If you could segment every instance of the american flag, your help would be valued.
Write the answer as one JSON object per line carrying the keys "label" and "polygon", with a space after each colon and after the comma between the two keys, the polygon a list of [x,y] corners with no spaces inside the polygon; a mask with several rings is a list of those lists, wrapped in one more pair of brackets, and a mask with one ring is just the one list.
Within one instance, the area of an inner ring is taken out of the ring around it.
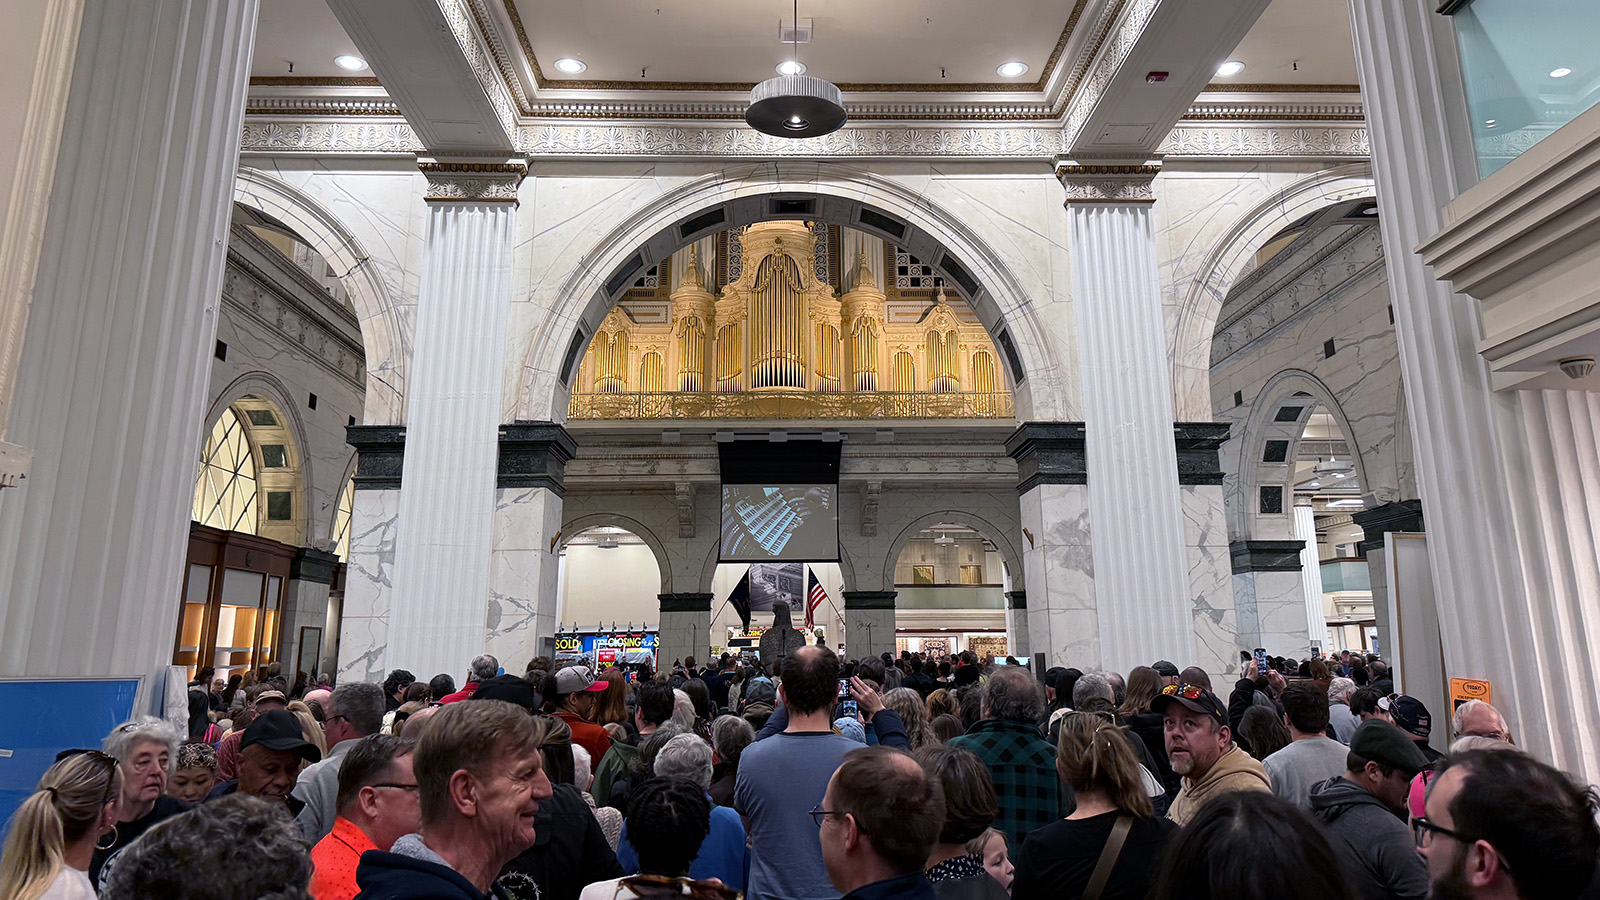
{"label": "american flag", "polygon": [[815,628],[815,611],[828,596],[817,579],[814,572],[808,568],[808,588],[805,617],[805,627],[809,630]]}

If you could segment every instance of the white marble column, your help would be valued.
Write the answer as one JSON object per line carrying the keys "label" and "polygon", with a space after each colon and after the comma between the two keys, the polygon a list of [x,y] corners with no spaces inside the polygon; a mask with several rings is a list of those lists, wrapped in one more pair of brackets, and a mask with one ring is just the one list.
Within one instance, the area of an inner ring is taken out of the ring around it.
{"label": "white marble column", "polygon": [[1233,589],[1238,628],[1237,645],[1240,650],[1264,648],[1271,654],[1299,659],[1307,655],[1309,647],[1305,623],[1304,591],[1300,575],[1301,541],[1236,541],[1230,546]]}
{"label": "white marble column", "polygon": [[854,660],[896,651],[895,626],[894,591],[844,591],[844,605],[846,658]]}
{"label": "white marble column", "polygon": [[1572,690],[1569,666],[1591,658],[1600,630],[1594,599],[1600,571],[1588,509],[1594,501],[1596,433],[1590,396],[1574,392],[1497,391],[1477,347],[1482,328],[1476,303],[1440,281],[1414,250],[1443,230],[1445,206],[1475,179],[1471,138],[1463,119],[1461,84],[1449,19],[1435,15],[1430,0],[1351,0],[1352,21],[1366,113],[1371,130],[1379,216],[1414,444],[1418,481],[1428,520],[1428,546],[1448,676],[1489,679],[1495,705],[1505,714],[1520,747],[1590,780],[1600,778],[1600,708],[1590,692]]}
{"label": "white marble column", "polygon": [[1320,552],[1316,530],[1314,509],[1308,499],[1303,502],[1297,502],[1294,508],[1295,538],[1304,542],[1300,557],[1302,582],[1307,630],[1311,644],[1320,649],[1327,649],[1327,626],[1324,609],[1323,586],[1320,568]]}
{"label": "white marble column", "polygon": [[33,452],[32,466],[23,484],[0,491],[0,676],[159,675],[171,660],[201,437],[257,1],[253,0],[86,0],[45,226],[7,426],[6,439]]}
{"label": "white marble column", "polygon": [[1066,164],[1057,173],[1066,189],[1073,302],[1077,318],[1087,450],[1088,485],[1095,538],[1093,547],[1102,665],[1122,672],[1155,659],[1195,659],[1194,621],[1173,432],[1172,396],[1152,216],[1154,166],[1101,166]]}
{"label": "white marble column", "polygon": [[1065,666],[1087,671],[1101,666],[1100,620],[1097,612],[1095,570],[1085,456],[1084,426],[1080,423],[1025,423],[1007,439],[1006,450],[1017,462],[1024,582],[1028,587],[1026,622],[1030,654],[1044,653],[1046,667]]}
{"label": "white marble column", "polygon": [[418,672],[456,672],[486,649],[486,604],[489,599],[504,366],[517,186],[525,169],[521,164],[424,162],[422,168],[428,184],[428,227],[418,302],[416,336],[407,389],[406,455],[400,500],[386,665]]}
{"label": "white marble column", "polygon": [[1196,653],[1191,662],[1213,676],[1226,679],[1236,673],[1240,643],[1232,577],[1220,449],[1227,439],[1229,427],[1226,423],[1179,423],[1175,427],[1185,547],[1189,561],[1188,578]]}
{"label": "white marble column", "polygon": [[1025,591],[1009,591],[1005,593],[1006,605],[1006,624],[1009,653],[1021,659],[1031,657],[1032,649],[1028,626],[1027,600]]}

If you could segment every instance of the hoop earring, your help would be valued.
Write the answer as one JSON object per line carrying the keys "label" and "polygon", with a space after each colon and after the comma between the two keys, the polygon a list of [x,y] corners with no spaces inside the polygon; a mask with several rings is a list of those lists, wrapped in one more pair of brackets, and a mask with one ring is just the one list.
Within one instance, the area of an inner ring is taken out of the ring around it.
{"label": "hoop earring", "polygon": [[94,848],[102,851],[108,850],[116,845],[119,836],[115,824],[113,824],[112,830],[109,834],[111,838],[110,844],[102,845],[98,840]]}

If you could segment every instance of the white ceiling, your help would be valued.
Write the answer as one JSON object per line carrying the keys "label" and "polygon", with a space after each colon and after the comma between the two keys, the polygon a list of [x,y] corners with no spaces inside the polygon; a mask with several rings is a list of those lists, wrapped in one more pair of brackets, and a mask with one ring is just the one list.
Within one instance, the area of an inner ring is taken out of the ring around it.
{"label": "white ceiling", "polygon": [[[798,49],[810,73],[843,84],[1015,84],[1023,91],[1040,79],[1076,3],[1070,0],[801,0],[799,16],[815,21],[814,40]],[[779,21],[791,18],[788,0],[491,0],[490,4],[513,1],[544,78],[552,87],[573,79],[554,70],[555,59],[572,55],[590,66],[577,80],[627,82],[627,88],[645,89],[668,82],[750,83],[773,76],[775,64],[789,57],[789,47],[778,40]],[[1355,84],[1356,75],[1347,5],[1333,0],[1275,0],[1230,57],[1247,63],[1243,73],[1217,83],[1262,84]],[[349,72],[333,65],[334,56],[358,52],[323,0],[261,0],[252,77],[344,78],[372,76],[370,71]],[[1001,79],[995,67],[1012,59],[1027,63],[1030,71],[1019,79]],[[1091,1],[1077,27],[1086,28],[1099,4]]]}

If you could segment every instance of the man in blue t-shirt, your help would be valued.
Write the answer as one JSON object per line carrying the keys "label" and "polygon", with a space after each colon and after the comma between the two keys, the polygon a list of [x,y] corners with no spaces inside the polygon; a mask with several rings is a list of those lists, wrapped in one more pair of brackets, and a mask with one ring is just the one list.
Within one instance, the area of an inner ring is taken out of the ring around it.
{"label": "man in blue t-shirt", "polygon": [[823,863],[818,828],[809,814],[822,800],[832,775],[848,752],[861,745],[832,731],[832,710],[837,696],[840,665],[837,656],[825,646],[803,647],[783,662],[779,692],[789,717],[785,731],[747,747],[741,755],[734,795],[734,808],[743,816],[751,841],[751,864],[747,895],[752,900],[834,900],[840,896],[828,879]]}

